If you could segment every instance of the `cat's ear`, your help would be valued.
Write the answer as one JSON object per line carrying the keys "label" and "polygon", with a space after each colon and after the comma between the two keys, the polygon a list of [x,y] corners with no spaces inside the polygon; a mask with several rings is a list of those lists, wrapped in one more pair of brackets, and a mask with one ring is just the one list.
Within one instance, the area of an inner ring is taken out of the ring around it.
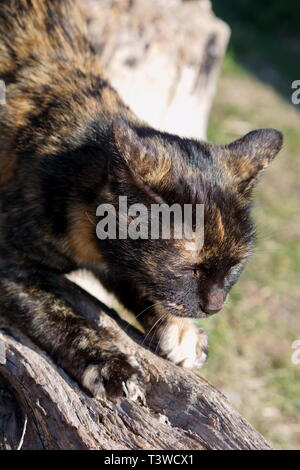
{"label": "cat's ear", "polygon": [[265,169],[278,153],[282,147],[283,141],[283,137],[282,133],[274,129],[261,129],[259,130],[254,130],[243,137],[233,142],[226,147],[229,151],[229,163],[230,167],[233,172],[239,188],[240,192],[249,192],[254,185],[260,173]]}
{"label": "cat's ear", "polygon": [[171,168],[171,159],[160,143],[158,139],[141,135],[138,135],[137,131],[133,128],[122,118],[117,117],[113,123],[113,132],[114,142],[117,152],[120,164],[125,165],[128,171],[151,186],[157,186],[161,184],[166,183],[169,179]]}

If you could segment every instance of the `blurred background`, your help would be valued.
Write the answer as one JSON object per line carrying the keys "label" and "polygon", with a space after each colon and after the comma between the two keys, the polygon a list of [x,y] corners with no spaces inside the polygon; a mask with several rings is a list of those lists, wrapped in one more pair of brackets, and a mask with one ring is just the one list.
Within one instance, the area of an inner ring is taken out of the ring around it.
{"label": "blurred background", "polygon": [[208,140],[222,143],[226,143],[255,128],[273,127],[283,131],[285,138],[284,149],[266,172],[262,182],[256,191],[254,216],[258,226],[258,243],[257,250],[237,285],[233,288],[229,302],[222,313],[201,323],[209,333],[210,356],[207,366],[200,372],[226,394],[243,416],[270,441],[278,448],[300,449],[300,366],[292,363],[292,342],[300,338],[300,215],[300,107],[291,103],[291,83],[300,77],[300,3],[292,0],[238,0],[212,0],[214,13],[231,27],[231,36],[221,71],[208,127]]}

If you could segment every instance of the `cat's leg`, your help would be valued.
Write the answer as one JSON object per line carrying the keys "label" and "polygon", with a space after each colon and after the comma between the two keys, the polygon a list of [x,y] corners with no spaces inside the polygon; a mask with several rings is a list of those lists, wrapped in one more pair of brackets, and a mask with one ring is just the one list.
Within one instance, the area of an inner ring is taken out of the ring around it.
{"label": "cat's leg", "polygon": [[200,368],[205,364],[207,357],[207,351],[208,341],[206,332],[202,329],[197,327],[194,323],[192,319],[182,317],[178,317],[168,314],[162,310],[159,312],[155,311],[147,315],[147,311],[138,318],[145,330],[146,340],[155,345],[155,349],[159,354],[178,365],[187,368]]}
{"label": "cat's leg", "polygon": [[[142,371],[135,358],[126,354],[118,343],[112,332],[103,327],[97,331],[92,328],[84,317],[80,315],[81,301],[77,294],[82,290],[60,275],[46,274],[31,275],[10,269],[8,274],[0,270],[0,314],[8,317],[35,342],[50,354],[57,363],[61,366],[86,389],[94,396],[103,396],[107,395],[114,397],[122,395],[124,387],[136,396],[139,390],[139,383],[142,378]],[[77,311],[72,307],[75,302],[77,306]]]}
{"label": "cat's leg", "polygon": [[197,327],[192,320],[188,318],[178,317],[165,313],[163,309],[160,309],[159,304],[145,300],[141,294],[135,286],[127,282],[98,275],[99,279],[107,290],[114,293],[118,299],[125,307],[133,313],[145,331],[145,343],[151,345],[155,352],[168,359],[176,364],[186,368],[198,367],[199,368],[203,366],[207,358],[207,349],[208,341],[206,332],[202,329]]}

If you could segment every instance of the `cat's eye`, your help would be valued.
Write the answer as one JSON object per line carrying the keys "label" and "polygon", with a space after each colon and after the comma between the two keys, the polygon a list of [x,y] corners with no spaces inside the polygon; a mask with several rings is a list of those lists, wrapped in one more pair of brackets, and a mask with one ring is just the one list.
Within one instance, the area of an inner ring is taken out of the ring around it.
{"label": "cat's eye", "polygon": [[192,269],[193,273],[194,276],[198,278],[203,278],[204,275],[205,277],[206,271],[203,267],[204,266],[197,266]]}
{"label": "cat's eye", "polygon": [[240,264],[240,260],[239,259],[235,259],[231,258],[233,259],[228,260],[227,265],[229,269],[231,269],[235,267],[239,264]]}
{"label": "cat's eye", "polygon": [[201,274],[201,270],[199,269],[193,269],[193,273],[195,277],[200,278]]}

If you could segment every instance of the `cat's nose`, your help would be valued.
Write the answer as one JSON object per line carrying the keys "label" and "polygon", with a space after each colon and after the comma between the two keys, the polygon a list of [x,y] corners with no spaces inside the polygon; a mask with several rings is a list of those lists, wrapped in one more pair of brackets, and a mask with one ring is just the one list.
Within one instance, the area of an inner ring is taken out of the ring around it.
{"label": "cat's nose", "polygon": [[210,308],[202,306],[201,305],[201,309],[205,314],[209,315],[212,315],[217,313],[221,310],[223,305],[217,308]]}
{"label": "cat's nose", "polygon": [[212,315],[218,313],[222,308],[224,304],[225,298],[225,293],[223,288],[216,285],[214,285],[200,302],[200,306],[203,312],[208,315]]}

